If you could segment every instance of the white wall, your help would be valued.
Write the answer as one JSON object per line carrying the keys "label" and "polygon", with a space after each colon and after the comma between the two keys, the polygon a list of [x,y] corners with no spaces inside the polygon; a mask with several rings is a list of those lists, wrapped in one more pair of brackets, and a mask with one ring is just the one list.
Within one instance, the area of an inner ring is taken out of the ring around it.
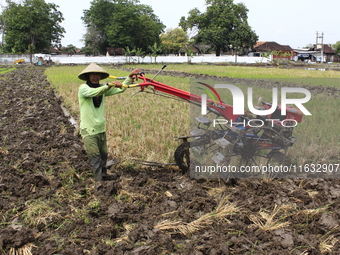
{"label": "white wall", "polygon": [[30,55],[26,54],[14,54],[16,55],[10,54],[3,54],[1,55],[0,56],[0,63],[7,64],[13,64],[13,63],[15,60],[24,59],[26,63],[30,63]]}
{"label": "white wall", "polygon": [[[115,56],[117,57],[109,56],[87,57],[80,55],[67,56],[65,55],[55,55],[50,58],[56,64],[86,64],[94,62],[98,63],[107,64],[123,64],[127,62],[127,57],[123,56]],[[235,59],[235,56],[221,56],[217,57],[214,55],[206,55],[204,56],[194,56],[191,60],[192,63],[254,63],[266,63],[270,62],[270,59],[259,57],[237,56]],[[189,60],[189,58],[185,56],[160,56],[156,58],[157,63],[187,63]],[[13,64],[14,61],[18,59],[25,59],[25,63],[29,63],[29,55],[0,55],[0,63],[7,64]],[[148,56],[139,59],[140,63],[154,63],[154,58]],[[135,63],[139,62],[137,57],[131,57],[130,59],[131,63],[135,62]],[[33,62],[37,62],[37,58],[33,57]]]}
{"label": "white wall", "polygon": [[[52,61],[55,63],[66,64],[86,64],[94,62],[98,63],[113,64],[122,64],[127,62],[127,57],[123,56],[110,57],[102,56],[98,57],[94,57],[76,56],[78,55],[70,56],[57,55],[52,57]],[[214,55],[206,55],[204,56],[194,56],[191,60],[192,63],[235,63],[235,56],[223,56],[217,57]],[[160,56],[156,58],[157,63],[187,63],[189,59],[185,56]],[[271,61],[266,58],[261,57],[257,57],[237,56],[236,61],[238,63],[267,63]],[[147,57],[139,59],[140,63],[154,63],[154,58],[147,56]],[[138,57],[131,57],[130,60],[131,64],[133,62],[138,63]]]}

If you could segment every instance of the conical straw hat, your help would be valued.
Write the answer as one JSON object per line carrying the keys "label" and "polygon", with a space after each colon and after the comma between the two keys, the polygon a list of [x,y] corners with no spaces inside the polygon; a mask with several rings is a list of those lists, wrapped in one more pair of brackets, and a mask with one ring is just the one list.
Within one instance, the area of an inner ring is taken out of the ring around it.
{"label": "conical straw hat", "polygon": [[106,78],[109,77],[109,73],[101,67],[99,66],[95,63],[92,63],[82,71],[78,76],[79,79],[84,80],[86,81],[88,78],[88,74],[91,73],[100,73],[101,75],[101,80]]}

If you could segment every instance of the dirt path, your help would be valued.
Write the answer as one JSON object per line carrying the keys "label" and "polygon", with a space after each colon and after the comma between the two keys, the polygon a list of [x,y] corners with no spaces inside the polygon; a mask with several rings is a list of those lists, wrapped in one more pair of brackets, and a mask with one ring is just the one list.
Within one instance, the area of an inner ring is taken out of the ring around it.
{"label": "dirt path", "polygon": [[21,68],[15,71],[0,76],[0,132],[0,254],[13,254],[25,251],[29,254],[73,254],[106,254],[300,254],[339,254],[340,190],[340,181],[319,179],[281,180],[241,180],[237,187],[226,187],[217,181],[197,181],[181,175],[177,167],[139,169],[118,167],[114,170],[119,176],[118,180],[96,184],[92,180],[85,153],[80,139],[74,135],[73,127],[63,113],[58,99],[43,74],[44,68]]}

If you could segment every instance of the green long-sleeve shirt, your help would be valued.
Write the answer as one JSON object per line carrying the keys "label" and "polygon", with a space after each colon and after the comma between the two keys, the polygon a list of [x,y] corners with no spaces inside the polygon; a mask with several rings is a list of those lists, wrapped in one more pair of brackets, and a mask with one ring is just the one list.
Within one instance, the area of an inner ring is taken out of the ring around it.
{"label": "green long-sleeve shirt", "polygon": [[[127,88],[122,88],[122,89],[108,86],[100,83],[100,87],[96,88],[92,88],[86,84],[83,84],[79,86],[78,96],[80,111],[80,133],[83,138],[87,136],[101,133],[106,132],[106,120],[104,116],[105,102],[105,97],[117,94],[124,92]],[[103,96],[102,101],[100,107],[96,108],[93,102],[93,98],[98,96]],[[125,85],[131,84],[131,78],[128,77],[123,83]]]}

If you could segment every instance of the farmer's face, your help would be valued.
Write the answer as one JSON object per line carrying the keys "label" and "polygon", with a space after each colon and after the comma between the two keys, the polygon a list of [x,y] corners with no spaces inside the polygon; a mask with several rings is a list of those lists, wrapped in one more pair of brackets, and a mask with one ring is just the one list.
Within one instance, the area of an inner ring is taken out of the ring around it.
{"label": "farmer's face", "polygon": [[101,75],[99,74],[101,73],[90,73],[89,75],[89,79],[91,83],[96,84],[98,84],[100,80]]}

